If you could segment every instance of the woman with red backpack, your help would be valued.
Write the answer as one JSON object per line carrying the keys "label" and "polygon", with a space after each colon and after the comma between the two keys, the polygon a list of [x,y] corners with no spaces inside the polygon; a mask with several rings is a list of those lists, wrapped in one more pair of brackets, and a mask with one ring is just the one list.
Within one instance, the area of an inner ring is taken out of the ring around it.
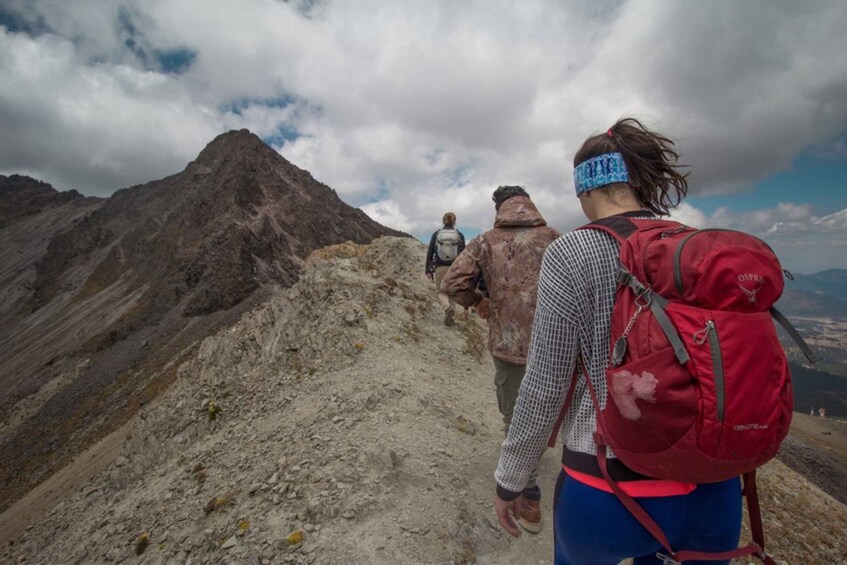
{"label": "woman with red backpack", "polygon": [[[698,552],[728,552],[738,547],[741,519],[741,489],[738,477],[704,484],[648,477],[625,466],[612,452],[598,460],[596,405],[606,401],[612,314],[619,282],[619,240],[597,229],[580,229],[561,236],[546,251],[539,282],[537,306],[526,372],[508,438],[504,442],[496,474],[497,488],[495,507],[502,527],[515,537],[520,534],[510,514],[560,415],[564,440],[563,467],[556,486],[554,499],[555,563],[562,565],[614,565],[632,556],[635,565],[676,563],[667,547],[684,548],[685,563],[730,563],[730,559],[700,560]],[[634,118],[618,120],[607,132],[587,138],[573,160],[576,192],[588,221],[620,222],[619,218],[649,219],[667,215],[687,193],[687,173],[681,172],[672,140],[649,130]],[[631,379],[618,407],[625,414],[653,401],[656,384],[648,377]],[[667,538],[661,543],[632,513],[615,493],[612,482],[649,515]]]}

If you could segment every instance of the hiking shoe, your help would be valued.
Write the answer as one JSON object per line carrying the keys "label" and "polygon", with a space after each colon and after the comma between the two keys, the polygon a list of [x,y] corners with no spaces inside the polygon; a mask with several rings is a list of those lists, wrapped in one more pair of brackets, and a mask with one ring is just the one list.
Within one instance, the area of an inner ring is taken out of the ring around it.
{"label": "hiking shoe", "polygon": [[444,325],[448,326],[452,326],[454,323],[454,317],[455,311],[453,307],[449,307],[445,309]]}
{"label": "hiking shoe", "polygon": [[541,532],[542,528],[542,522],[540,504],[540,500],[531,500],[522,496],[519,500],[517,522],[523,529],[532,534],[537,534]]}

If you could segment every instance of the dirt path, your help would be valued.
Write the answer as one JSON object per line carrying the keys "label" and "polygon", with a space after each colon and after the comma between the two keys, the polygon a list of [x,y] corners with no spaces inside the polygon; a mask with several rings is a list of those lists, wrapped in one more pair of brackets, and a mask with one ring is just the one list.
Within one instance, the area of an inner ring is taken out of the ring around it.
{"label": "dirt path", "polygon": [[0,515],[0,547],[6,546],[10,541],[16,539],[34,522],[44,517],[65,498],[79,489],[89,480],[108,466],[119,454],[126,435],[131,432],[132,421],[104,438],[29,493]]}

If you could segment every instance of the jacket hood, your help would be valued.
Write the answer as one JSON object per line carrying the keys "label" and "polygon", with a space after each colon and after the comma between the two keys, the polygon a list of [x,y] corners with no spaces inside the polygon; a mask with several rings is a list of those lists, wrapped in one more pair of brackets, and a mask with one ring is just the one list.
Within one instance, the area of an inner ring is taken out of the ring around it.
{"label": "jacket hood", "polygon": [[546,222],[529,197],[523,196],[515,196],[503,202],[496,216],[494,223],[494,228],[515,227],[529,227],[546,226]]}

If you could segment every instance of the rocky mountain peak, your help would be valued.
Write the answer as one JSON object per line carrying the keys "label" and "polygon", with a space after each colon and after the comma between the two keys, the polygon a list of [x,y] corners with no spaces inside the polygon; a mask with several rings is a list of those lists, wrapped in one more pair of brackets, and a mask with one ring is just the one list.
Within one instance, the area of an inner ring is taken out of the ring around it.
{"label": "rocky mountain peak", "polygon": [[292,165],[271,147],[266,144],[256,135],[246,129],[234,130],[218,135],[206,146],[189,166],[195,173],[197,168],[218,172],[226,168],[235,168],[243,172],[245,167],[256,167],[260,165],[279,164]]}
{"label": "rocky mountain peak", "polygon": [[262,301],[276,288],[292,286],[298,279],[306,258],[316,249],[349,241],[362,245],[384,235],[405,235],[382,226],[338,198],[335,192],[289,162],[247,130],[226,133],[214,139],[184,171],[166,178],[120,190],[107,199],[83,198],[69,206],[49,206],[38,199],[72,198],[75,193],[59,193],[35,180],[0,179],[0,183],[31,184],[35,191],[21,191],[10,210],[20,210],[34,202],[28,216],[14,218],[15,226],[6,226],[0,239],[0,319],[0,386],[6,394],[0,398],[0,419],[19,400],[38,392],[49,381],[64,383],[59,395],[46,394],[40,409],[29,412],[17,428],[0,428],[0,480],[12,476],[0,486],[0,494],[6,502],[19,495],[77,448],[111,431],[173,379],[173,360],[195,347],[198,341]]}

